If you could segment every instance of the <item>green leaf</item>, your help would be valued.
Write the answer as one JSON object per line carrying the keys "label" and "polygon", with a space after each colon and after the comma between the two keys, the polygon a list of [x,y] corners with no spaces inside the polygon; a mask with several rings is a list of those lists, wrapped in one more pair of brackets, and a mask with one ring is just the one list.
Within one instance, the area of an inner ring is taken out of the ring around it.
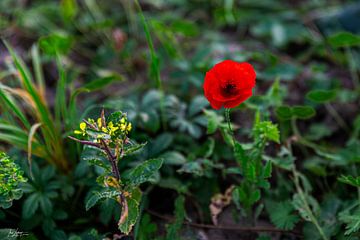
{"label": "green leaf", "polygon": [[287,200],[289,201],[277,202],[267,204],[267,210],[271,221],[277,228],[285,230],[292,230],[295,226],[296,223],[299,222],[300,218],[296,215],[294,213],[295,210],[291,203],[291,201]]}
{"label": "green leaf", "polygon": [[161,155],[161,158],[164,159],[164,163],[166,164],[173,165],[182,165],[186,163],[187,161],[183,154],[179,153],[181,152],[174,151],[170,151]]}
{"label": "green leaf", "polygon": [[272,165],[271,161],[267,161],[263,171],[263,176],[264,178],[268,178],[271,177],[272,169]]}
{"label": "green leaf", "polygon": [[259,201],[261,197],[261,193],[259,189],[255,189],[257,190],[250,192],[249,201],[251,205],[252,205],[258,201]]}
{"label": "green leaf", "polygon": [[331,46],[335,48],[345,47],[349,47],[360,46],[360,37],[359,35],[355,35],[349,32],[340,32],[333,35],[328,38],[328,41]]}
{"label": "green leaf", "polygon": [[192,117],[199,113],[206,107],[210,104],[209,103],[204,96],[196,96],[191,102],[189,106],[188,111],[189,117]]}
{"label": "green leaf", "polygon": [[64,21],[67,22],[71,20],[76,16],[78,9],[76,0],[61,0],[60,7],[61,7],[61,11]]}
{"label": "green leaf", "polygon": [[172,31],[183,34],[184,36],[191,37],[198,35],[199,31],[196,24],[194,22],[186,20],[178,19],[179,20],[175,20],[171,25],[171,27]]}
{"label": "green leaf", "polygon": [[292,113],[294,117],[301,119],[308,119],[314,116],[316,112],[315,112],[314,108],[313,108],[309,106],[296,106],[292,107]]}
{"label": "green leaf", "polygon": [[314,90],[307,93],[306,98],[312,101],[319,103],[323,103],[328,102],[336,98],[337,92],[334,90]]}
{"label": "green leaf", "polygon": [[124,155],[129,155],[137,152],[138,151],[142,150],[146,145],[147,144],[145,141],[145,143],[130,145],[132,146],[126,147],[124,149]]}
{"label": "green leaf", "polygon": [[96,205],[96,204],[100,199],[100,195],[96,193],[93,193],[89,199],[87,201],[85,205],[86,211],[87,211],[91,208]]}
{"label": "green leaf", "polygon": [[245,173],[245,177],[251,182],[255,182],[256,180],[256,167],[254,163],[255,162],[249,162],[247,168],[244,169]]}
{"label": "green leaf", "polygon": [[180,239],[180,237],[178,233],[181,228],[185,218],[186,213],[185,210],[184,203],[185,205],[185,200],[184,196],[181,195],[176,199],[175,204],[175,222],[170,225],[167,227],[167,231],[166,240],[175,240]]}
{"label": "green leaf", "polygon": [[35,213],[39,206],[39,199],[42,197],[37,193],[33,193],[26,199],[23,205],[22,212],[22,214],[23,218],[27,219],[33,216]]}
{"label": "green leaf", "polygon": [[156,224],[151,222],[151,219],[149,214],[144,214],[144,215],[141,220],[139,230],[138,235],[136,239],[143,240],[155,239],[155,235],[157,231],[157,226]]}
{"label": "green leaf", "polygon": [[346,230],[345,235],[350,235],[350,234],[358,232],[360,229],[360,211],[358,210],[353,214],[351,214],[347,211],[345,211],[339,214],[339,220],[345,223],[346,225]]}
{"label": "green leaf", "polygon": [[221,124],[222,120],[223,122],[223,117],[218,115],[215,111],[209,110],[204,110],[204,112],[207,118],[208,122],[207,130],[207,134],[211,134],[215,133],[218,128]]}
{"label": "green leaf", "polygon": [[50,216],[53,210],[53,206],[51,200],[47,197],[43,196],[39,199],[40,203],[40,206],[42,211],[45,216]]}
{"label": "green leaf", "polygon": [[129,184],[133,186],[137,186],[145,182],[150,180],[155,173],[160,169],[163,163],[163,159],[152,159],[146,161],[141,164],[130,170],[124,174],[123,175],[124,180]]}
{"label": "green leaf", "polygon": [[[304,199],[301,195],[297,193],[293,195],[293,197],[292,204],[296,210],[300,213],[300,215],[304,220],[308,221],[312,221],[311,218],[312,215],[317,216],[319,212],[320,209],[318,204],[316,200],[311,196],[306,194],[302,195],[304,196]],[[310,208],[311,209],[308,209],[305,207],[306,203],[307,202]]]}
{"label": "green leaf", "polygon": [[87,211],[94,206],[101,200],[106,199],[111,199],[119,195],[119,192],[117,191],[106,191],[98,192],[94,191],[91,196],[87,199],[85,206],[86,210]]}
{"label": "green leaf", "polygon": [[110,84],[115,81],[120,82],[124,81],[124,77],[118,74],[116,75],[112,75],[104,77],[98,78],[82,86],[82,88],[87,90],[89,91],[93,91],[102,89],[106,86]]}
{"label": "green leaf", "polygon": [[254,128],[255,137],[267,140],[271,140],[277,143],[281,142],[280,141],[280,138],[279,131],[276,124],[271,123],[273,122],[267,121],[264,121],[257,123]]}
{"label": "green leaf", "polygon": [[275,109],[275,112],[278,118],[282,120],[288,120],[292,118],[292,112],[291,107],[287,106],[280,106]]}
{"label": "green leaf", "polygon": [[137,220],[139,216],[139,208],[141,197],[141,192],[138,188],[134,188],[130,193],[129,197],[126,198],[128,207],[128,215],[123,223],[119,223],[119,230],[125,234],[128,235],[131,231]]}
{"label": "green leaf", "polygon": [[43,37],[41,37],[39,41],[39,45],[42,50],[47,54],[52,56],[56,56],[57,54],[61,54],[63,55],[67,54],[72,46],[73,40],[72,42],[72,38],[64,34],[56,33]]}
{"label": "green leaf", "polygon": [[282,120],[288,120],[292,118],[305,119],[306,119],[310,118],[314,116],[316,112],[315,112],[314,108],[313,108],[309,106],[295,106],[291,107],[287,106],[281,106],[277,108],[276,108],[275,112],[278,118]]}
{"label": "green leaf", "polygon": [[360,176],[356,177],[355,177],[348,175],[349,176],[342,175],[342,176],[338,178],[338,182],[339,181],[343,183],[348,184],[355,187],[360,187]]}

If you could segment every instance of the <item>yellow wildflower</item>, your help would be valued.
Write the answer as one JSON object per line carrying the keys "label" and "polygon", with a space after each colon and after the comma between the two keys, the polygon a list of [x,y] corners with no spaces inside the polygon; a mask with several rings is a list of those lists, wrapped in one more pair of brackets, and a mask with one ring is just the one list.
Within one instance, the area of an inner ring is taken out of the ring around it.
{"label": "yellow wildflower", "polygon": [[97,124],[100,129],[102,126],[102,122],[101,118],[98,118],[97,120]]}
{"label": "yellow wildflower", "polygon": [[126,128],[127,132],[130,132],[132,128],[132,124],[130,123],[128,123],[127,128],[127,130]]}
{"label": "yellow wildflower", "polygon": [[86,123],[82,122],[81,121],[79,128],[81,129],[79,130],[74,130],[74,134],[78,134],[78,135],[82,134],[84,137],[86,134]]}
{"label": "yellow wildflower", "polygon": [[83,131],[85,131],[86,127],[86,123],[82,122],[80,124],[80,129]]}

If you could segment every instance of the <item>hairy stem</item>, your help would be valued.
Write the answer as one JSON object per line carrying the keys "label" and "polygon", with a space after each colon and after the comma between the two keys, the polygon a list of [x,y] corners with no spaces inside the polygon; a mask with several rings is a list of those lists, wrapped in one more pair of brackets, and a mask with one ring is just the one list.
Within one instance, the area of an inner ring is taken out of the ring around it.
{"label": "hairy stem", "polygon": [[298,178],[298,173],[296,170],[295,165],[292,170],[294,178],[294,181],[297,192],[298,193],[300,197],[304,207],[306,211],[309,216],[310,220],[315,226],[320,234],[323,240],[328,240],[328,239],[320,225],[313,213],[302,189],[300,185],[299,176]]}
{"label": "hairy stem", "polygon": [[231,122],[230,117],[230,113],[231,109],[230,108],[226,108],[225,111],[225,118],[228,125],[228,127],[232,140],[232,144],[234,148],[235,146],[235,138]]}

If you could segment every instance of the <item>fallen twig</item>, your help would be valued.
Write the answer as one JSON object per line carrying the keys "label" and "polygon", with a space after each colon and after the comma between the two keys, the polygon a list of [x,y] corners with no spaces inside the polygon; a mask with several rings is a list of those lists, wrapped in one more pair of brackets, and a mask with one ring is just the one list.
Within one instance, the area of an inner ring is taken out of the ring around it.
{"label": "fallen twig", "polygon": [[[287,234],[293,235],[300,238],[303,238],[303,235],[301,233],[294,231],[290,231],[278,229],[271,227],[260,226],[250,227],[228,226],[216,225],[202,224],[189,222],[185,220],[183,224],[191,226],[197,228],[213,229],[218,230],[237,231],[242,232],[269,232]],[[165,216],[152,210],[148,209],[146,209],[147,212],[152,215],[161,219],[171,222],[175,220],[173,217]]]}

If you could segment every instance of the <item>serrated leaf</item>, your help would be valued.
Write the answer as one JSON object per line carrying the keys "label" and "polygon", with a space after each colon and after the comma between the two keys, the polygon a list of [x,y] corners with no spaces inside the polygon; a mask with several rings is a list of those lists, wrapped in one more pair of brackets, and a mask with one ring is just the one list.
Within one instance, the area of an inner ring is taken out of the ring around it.
{"label": "serrated leaf", "polygon": [[163,163],[163,159],[152,159],[146,161],[132,169],[125,173],[123,177],[125,181],[129,184],[133,186],[137,186],[145,182],[150,180],[153,175],[160,169]]}
{"label": "serrated leaf", "polygon": [[245,152],[245,151],[242,146],[239,142],[235,142],[234,149],[234,151],[235,157],[240,166],[244,166],[242,167],[246,168],[248,157]]}
{"label": "serrated leaf", "polygon": [[249,162],[247,167],[248,168],[244,169],[246,178],[251,182],[254,182],[256,179],[256,167],[254,163],[253,162]]}
{"label": "serrated leaf", "polygon": [[346,228],[345,235],[349,235],[353,233],[358,232],[360,229],[360,212],[359,210],[354,213],[355,214],[350,214],[350,213],[346,211],[339,214],[339,220],[345,223],[346,223]]}
{"label": "serrated leaf", "polygon": [[360,176],[356,177],[354,177],[349,175],[347,176],[343,175],[337,179],[339,180],[337,181],[351,185],[355,187],[360,187]]}
{"label": "serrated leaf", "polygon": [[282,202],[277,202],[269,204],[267,204],[267,210],[270,216],[271,221],[277,228],[285,230],[292,230],[295,226],[295,225],[300,219],[298,216],[293,213],[295,210],[292,205],[290,201],[286,201]]}
{"label": "serrated leaf", "polygon": [[251,205],[255,203],[260,200],[261,196],[261,193],[259,189],[255,189],[257,190],[251,192],[249,197],[249,201]]}
{"label": "serrated leaf", "polygon": [[271,177],[272,169],[272,165],[271,161],[267,161],[264,168],[263,176],[264,178],[268,178]]}
{"label": "serrated leaf", "polygon": [[[317,202],[312,196],[305,194],[304,193],[304,198],[306,198],[307,199],[303,199],[301,195],[297,193],[293,195],[293,198],[292,203],[295,209],[299,212],[301,217],[305,220],[307,221],[311,221],[311,215],[315,215],[316,216],[319,212],[319,206]],[[309,204],[310,209],[307,209],[305,206],[307,201],[308,206]]]}
{"label": "serrated leaf", "polygon": [[280,136],[279,131],[276,124],[271,123],[273,122],[267,121],[263,121],[258,123],[257,123],[254,128],[254,132],[256,137],[263,139],[270,140],[279,143],[280,141]]}
{"label": "serrated leaf", "polygon": [[336,98],[336,96],[337,92],[334,90],[314,90],[307,93],[306,98],[312,101],[319,103],[323,103],[328,102]]}
{"label": "serrated leaf", "polygon": [[91,196],[86,202],[85,206],[86,210],[87,211],[94,206],[101,200],[106,199],[111,199],[119,195],[119,192],[117,191],[105,191],[101,192],[93,192]]}
{"label": "serrated leaf", "polygon": [[124,151],[125,155],[129,155],[141,150],[145,147],[147,143],[145,142],[146,143],[136,144],[132,145],[124,148]]}

